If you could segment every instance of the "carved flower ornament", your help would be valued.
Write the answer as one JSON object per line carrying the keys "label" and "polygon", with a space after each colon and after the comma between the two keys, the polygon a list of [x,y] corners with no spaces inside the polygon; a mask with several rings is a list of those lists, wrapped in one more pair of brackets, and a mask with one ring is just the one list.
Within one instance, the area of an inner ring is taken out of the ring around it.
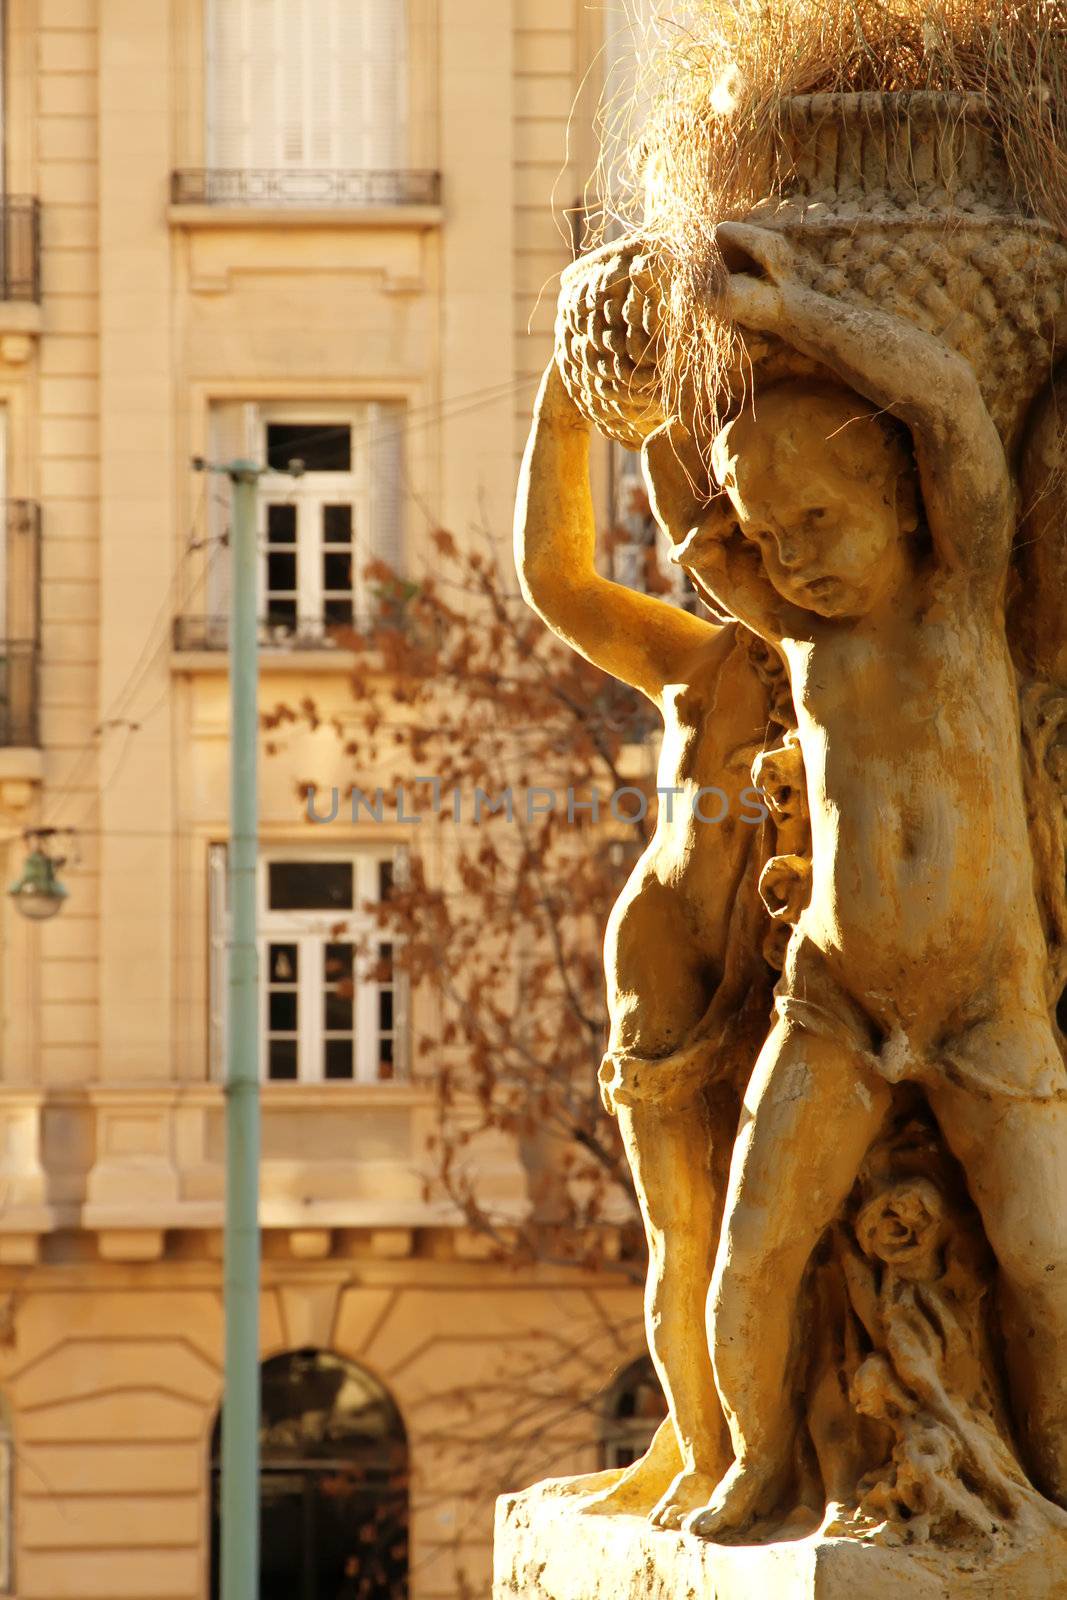
{"label": "carved flower ornament", "polygon": [[862,1208],[855,1225],[857,1239],[864,1252],[891,1267],[903,1278],[913,1281],[930,1281],[938,1276],[940,1268],[940,1251],[947,1235],[947,1221],[942,1193],[931,1181],[921,1178],[912,1178],[887,1186]]}

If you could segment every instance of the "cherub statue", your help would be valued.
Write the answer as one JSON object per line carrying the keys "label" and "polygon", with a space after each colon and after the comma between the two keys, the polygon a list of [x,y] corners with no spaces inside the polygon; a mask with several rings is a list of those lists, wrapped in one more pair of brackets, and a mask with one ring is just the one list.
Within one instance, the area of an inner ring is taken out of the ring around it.
{"label": "cherub statue", "polygon": [[[614,907],[605,944],[611,1036],[601,1072],[603,1098],[618,1116],[650,1247],[645,1316],[650,1348],[668,1401],[670,1418],[646,1458],[595,1502],[597,1509],[641,1509],[663,1526],[674,1526],[708,1498],[732,1458],[704,1335],[704,1312],[742,1086],[768,1026],[771,987],[759,949],[766,927],[754,892],[762,815],[749,771],[769,729],[769,693],[745,643],[766,654],[763,644],[737,624],[718,625],[602,577],[594,564],[596,537],[588,473],[589,425],[573,403],[554,360],[542,382],[520,480],[516,517],[516,559],[524,596],[552,629],[576,651],[649,697],[663,715],[664,733],[658,780],[662,797],[654,834]],[[706,793],[712,787],[728,797],[728,813]]]}
{"label": "cherub statue", "polygon": [[1004,589],[1018,509],[1008,461],[970,365],[942,342],[900,318],[838,301],[801,285],[788,239],[766,228],[724,222],[718,232],[730,270],[725,309],[742,328],[776,335],[830,374],[831,381],[786,381],[763,391],[714,438],[712,468],[731,515],[693,496],[694,473],[678,470],[694,445],[678,424],[665,426],[645,448],[660,515],[681,547],[678,558],[728,611],[783,651],[789,670],[807,781],[812,850],[811,894],[790,939],[773,1024],[746,1092],[708,1309],[717,1390],[729,1421],[735,1459],[691,1528],[714,1538],[741,1529],[777,1502],[788,1478],[797,1419],[795,1334],[802,1281],[816,1243],[839,1212],[889,1112],[894,1083],[920,1084],[979,1211],[999,1267],[999,1308],[1015,1416],[1029,1472],[1045,1493],[1067,1504],[1067,1070],[1047,1012],[1044,935],[1038,918],[1022,788],[1017,692],[1004,629]]}

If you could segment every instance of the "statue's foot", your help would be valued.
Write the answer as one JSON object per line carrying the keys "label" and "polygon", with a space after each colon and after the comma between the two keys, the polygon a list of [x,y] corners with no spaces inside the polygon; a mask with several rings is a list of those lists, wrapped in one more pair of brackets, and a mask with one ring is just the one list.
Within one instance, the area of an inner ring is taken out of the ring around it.
{"label": "statue's foot", "polygon": [[717,1476],[689,1469],[678,1474],[650,1513],[650,1521],[658,1527],[665,1529],[680,1529],[686,1517],[707,1507],[719,1480]]}
{"label": "statue's foot", "polygon": [[602,1493],[617,1485],[624,1476],[624,1469],[611,1469],[563,1477],[547,1480],[540,1486],[541,1493],[548,1498],[571,1496],[585,1496]]}
{"label": "statue's foot", "polygon": [[775,1460],[760,1459],[756,1461],[735,1461],[716,1487],[707,1505],[687,1518],[684,1525],[686,1530],[705,1538],[714,1539],[741,1532],[760,1516],[773,1509],[773,1501],[781,1485],[782,1470]]}
{"label": "statue's foot", "polygon": [[623,1513],[647,1516],[663,1495],[680,1469],[681,1457],[673,1424],[668,1417],[662,1422],[645,1454],[620,1474],[615,1474],[612,1482],[584,1500],[579,1510],[591,1513]]}

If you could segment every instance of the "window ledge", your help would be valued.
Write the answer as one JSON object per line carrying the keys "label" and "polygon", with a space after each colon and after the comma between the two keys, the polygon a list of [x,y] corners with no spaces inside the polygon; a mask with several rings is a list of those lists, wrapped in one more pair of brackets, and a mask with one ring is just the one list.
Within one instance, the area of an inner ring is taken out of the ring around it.
{"label": "window ledge", "polygon": [[11,334],[38,335],[42,332],[43,322],[43,314],[41,304],[28,300],[0,300],[0,336]]}
{"label": "window ledge", "polygon": [[315,1083],[260,1081],[261,1101],[265,1111],[276,1105],[314,1108],[320,1106],[336,1110],[339,1105],[351,1105],[357,1098],[359,1110],[371,1107],[422,1107],[434,1103],[436,1092],[433,1084],[403,1080],[363,1082],[349,1080]]}
{"label": "window ledge", "polygon": [[[160,1111],[201,1107],[211,1109],[221,1108],[225,1098],[223,1083],[203,1080],[173,1080],[163,1083],[132,1082],[125,1084],[58,1085],[53,1088],[25,1085],[0,1086],[0,1110],[17,1109],[96,1108],[126,1111]],[[266,1106],[315,1107],[320,1105],[336,1111],[338,1105],[357,1105],[360,1110],[372,1105],[420,1107],[432,1103],[437,1092],[432,1081],[406,1079],[372,1082],[344,1081],[313,1083],[260,1081],[261,1099]]]}
{"label": "window ledge", "polygon": [[23,781],[31,783],[41,783],[44,777],[44,753],[40,748],[23,746],[0,747],[0,783],[15,781]]}
{"label": "window ledge", "polygon": [[[338,649],[282,648],[278,649],[260,649],[258,657],[260,675],[320,675],[334,673],[349,675],[355,670],[359,658],[354,652]],[[229,675],[229,650],[172,651],[172,670],[177,673],[199,676],[208,675]]]}
{"label": "window ledge", "polygon": [[305,228],[428,231],[440,227],[444,219],[443,207],[439,205],[324,206],[316,207],[210,204],[169,204],[167,218],[173,227],[203,229]]}

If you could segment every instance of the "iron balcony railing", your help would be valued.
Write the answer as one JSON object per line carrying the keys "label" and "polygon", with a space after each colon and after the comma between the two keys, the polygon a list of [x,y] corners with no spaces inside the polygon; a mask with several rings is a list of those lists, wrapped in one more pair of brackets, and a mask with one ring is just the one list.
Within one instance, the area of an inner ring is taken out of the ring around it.
{"label": "iron balcony railing", "polygon": [[[292,618],[274,618],[269,615],[259,619],[257,626],[259,648],[291,650],[344,648],[353,631],[359,631],[361,624],[358,618],[342,626],[319,617]],[[174,619],[173,645],[176,652],[226,651],[229,646],[229,616],[222,614],[217,615],[181,616]]]}
{"label": "iron balcony railing", "polygon": [[40,264],[40,208],[37,198],[21,196],[2,196],[0,202],[0,300],[39,302],[41,297]]}
{"label": "iron balcony railing", "polygon": [[441,173],[427,170],[297,169],[199,168],[175,170],[171,177],[171,200],[175,205],[219,205],[261,207],[322,207],[435,206],[441,202]]}

